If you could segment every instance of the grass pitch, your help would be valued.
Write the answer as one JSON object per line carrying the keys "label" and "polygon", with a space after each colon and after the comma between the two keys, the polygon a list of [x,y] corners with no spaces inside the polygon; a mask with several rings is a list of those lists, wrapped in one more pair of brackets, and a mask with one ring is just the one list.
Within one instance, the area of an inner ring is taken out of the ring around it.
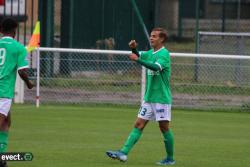
{"label": "grass pitch", "polygon": [[[149,167],[156,166],[155,162],[161,159],[165,156],[163,141],[157,123],[151,122],[145,129],[141,139],[136,145],[131,152],[126,163],[123,163],[109,159],[105,154],[106,150],[115,150],[120,148],[132,128],[137,114],[138,108],[134,107],[92,106],[88,107],[84,106],[43,106],[37,110],[34,106],[20,105],[14,105],[12,108],[12,127],[10,133],[9,152],[32,152],[34,156],[33,161],[19,162],[9,162],[9,167],[96,167]],[[171,124],[175,137],[175,156],[176,162],[175,167],[244,167],[250,166],[250,114],[237,112],[215,112],[195,111],[173,110],[173,120]]]}

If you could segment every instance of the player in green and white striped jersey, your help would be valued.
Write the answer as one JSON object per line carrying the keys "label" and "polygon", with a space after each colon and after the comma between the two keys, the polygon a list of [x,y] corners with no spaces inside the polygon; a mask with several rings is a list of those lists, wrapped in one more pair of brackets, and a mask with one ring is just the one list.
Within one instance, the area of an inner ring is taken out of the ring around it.
{"label": "player in green and white striped jersey", "polygon": [[[7,147],[8,143],[8,133],[10,125],[11,120],[10,119],[10,109],[13,97],[14,97],[14,91],[17,71],[20,76],[24,81],[29,89],[33,88],[33,84],[29,81],[28,76],[26,70],[28,68],[27,53],[25,47],[14,39],[16,31],[18,25],[16,21],[12,19],[8,18],[2,21],[1,26],[1,32],[3,36],[0,40],[0,153],[6,152]],[[0,161],[0,166],[6,166],[6,162]]]}
{"label": "player in green and white striped jersey", "polygon": [[146,77],[146,88],[144,98],[144,102],[142,105],[135,123],[134,128],[123,146],[119,151],[107,151],[106,153],[109,157],[123,161],[127,161],[127,156],[130,151],[134,145],[139,139],[141,135],[143,130],[146,126],[149,120],[154,120],[159,123],[159,127],[162,133],[164,139],[166,154],[167,154],[165,158],[156,164],[163,165],[171,165],[175,164],[174,155],[174,143],[173,134],[169,126],[171,119],[171,111],[172,97],[170,89],[170,85],[171,65],[170,55],[168,50],[163,46],[167,39],[167,33],[165,29],[159,28],[154,28],[151,33],[150,37],[150,41],[152,49],[146,52],[139,54],[140,53],[136,50],[137,44],[135,40],[130,41],[129,45],[132,50],[133,54],[131,54],[129,58],[134,61],[143,66],[147,68]]}

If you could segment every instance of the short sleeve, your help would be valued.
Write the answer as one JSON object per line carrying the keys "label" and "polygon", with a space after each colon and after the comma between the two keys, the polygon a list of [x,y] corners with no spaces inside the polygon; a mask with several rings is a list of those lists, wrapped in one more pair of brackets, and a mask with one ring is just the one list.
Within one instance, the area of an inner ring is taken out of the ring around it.
{"label": "short sleeve", "polygon": [[18,70],[26,68],[28,68],[27,52],[28,51],[24,48],[26,47],[21,46],[19,49],[17,68]]}
{"label": "short sleeve", "polygon": [[159,55],[159,56],[156,62],[154,63],[157,64],[160,68],[162,70],[166,68],[169,68],[170,66],[170,56],[169,52],[165,52],[164,54]]}

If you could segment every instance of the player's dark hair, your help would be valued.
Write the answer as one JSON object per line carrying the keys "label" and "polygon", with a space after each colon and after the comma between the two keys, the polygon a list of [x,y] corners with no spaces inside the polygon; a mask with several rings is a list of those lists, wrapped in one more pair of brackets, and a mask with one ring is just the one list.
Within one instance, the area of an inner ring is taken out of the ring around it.
{"label": "player's dark hair", "polygon": [[17,21],[11,18],[6,18],[2,20],[1,25],[1,32],[4,33],[10,33],[15,31],[18,26],[18,25]]}
{"label": "player's dark hair", "polygon": [[154,27],[152,31],[159,31],[160,32],[159,35],[160,38],[163,38],[163,43],[165,43],[166,42],[168,38],[168,34],[166,30],[164,28],[156,27],[155,29]]}

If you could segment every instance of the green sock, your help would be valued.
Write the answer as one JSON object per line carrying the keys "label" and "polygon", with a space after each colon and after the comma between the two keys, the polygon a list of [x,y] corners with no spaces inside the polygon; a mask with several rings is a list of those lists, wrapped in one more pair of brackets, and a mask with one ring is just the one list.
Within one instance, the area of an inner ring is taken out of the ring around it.
{"label": "green sock", "polygon": [[129,136],[123,146],[121,150],[121,151],[127,155],[132,148],[139,139],[142,133],[142,131],[137,128],[134,128],[129,135]]}
{"label": "green sock", "polygon": [[173,160],[174,160],[174,139],[172,131],[170,129],[166,132],[162,132],[164,139],[165,149],[167,154],[167,158]]}
{"label": "green sock", "polygon": [[8,143],[8,132],[0,131],[0,153],[6,152]]}

